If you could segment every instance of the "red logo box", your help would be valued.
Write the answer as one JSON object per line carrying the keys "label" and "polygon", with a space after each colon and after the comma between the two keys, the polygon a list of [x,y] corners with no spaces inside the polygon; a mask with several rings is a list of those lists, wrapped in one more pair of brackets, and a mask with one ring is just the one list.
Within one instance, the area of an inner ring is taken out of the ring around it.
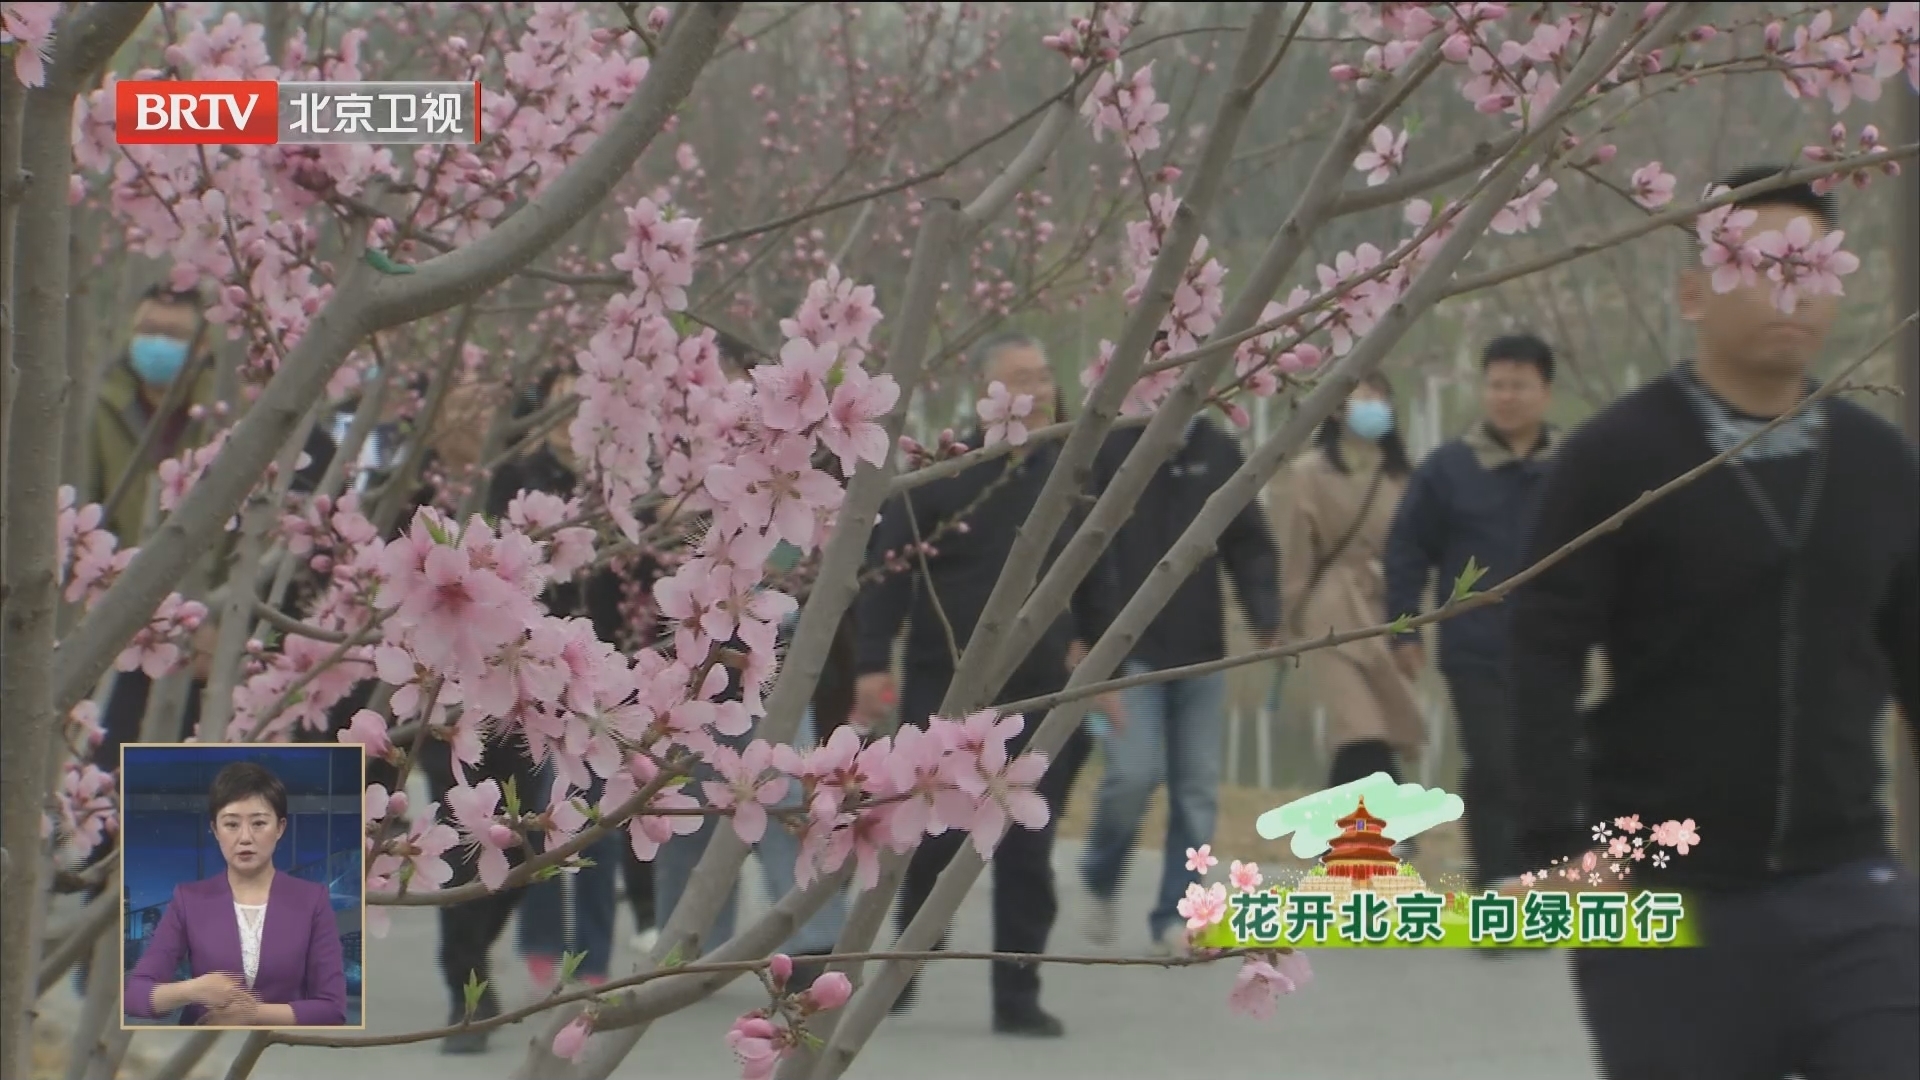
{"label": "red logo box", "polygon": [[272,81],[209,81],[129,80],[116,83],[115,141],[121,145],[272,145],[279,141],[279,83]]}

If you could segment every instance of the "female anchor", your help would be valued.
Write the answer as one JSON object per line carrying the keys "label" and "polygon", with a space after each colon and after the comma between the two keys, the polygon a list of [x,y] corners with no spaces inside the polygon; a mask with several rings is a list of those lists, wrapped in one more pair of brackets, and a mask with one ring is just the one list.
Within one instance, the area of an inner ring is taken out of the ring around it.
{"label": "female anchor", "polygon": [[[271,859],[287,825],[287,792],[280,779],[259,764],[241,762],[224,767],[211,785],[207,809],[227,869],[214,877],[179,885],[143,956],[126,978],[123,1006],[128,1017],[155,1018],[185,1007],[181,1023],[223,1026],[338,1026],[346,1024],[346,987],[342,945],[326,886],[276,872]],[[173,982],[183,959],[193,976]]]}
{"label": "female anchor", "polygon": [[[1283,499],[1283,609],[1290,638],[1296,642],[1386,622],[1382,558],[1387,535],[1411,468],[1395,421],[1390,383],[1377,373],[1352,391],[1342,414],[1328,417],[1316,434],[1314,448],[1295,461]],[[1392,658],[1384,637],[1373,637],[1303,654],[1302,666],[1318,702],[1326,709],[1329,747],[1334,751],[1329,786],[1338,786],[1382,771],[1398,779],[1397,761],[1415,757],[1425,742],[1424,719],[1413,685]]]}

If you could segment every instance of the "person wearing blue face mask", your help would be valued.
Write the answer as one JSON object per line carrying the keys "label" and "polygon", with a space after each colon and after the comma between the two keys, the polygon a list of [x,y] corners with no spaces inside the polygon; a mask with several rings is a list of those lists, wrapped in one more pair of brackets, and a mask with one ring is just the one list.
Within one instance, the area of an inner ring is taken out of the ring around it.
{"label": "person wearing blue face mask", "polygon": [[[1316,433],[1313,447],[1292,465],[1282,508],[1282,610],[1284,631],[1296,643],[1386,622],[1384,558],[1389,530],[1412,470],[1397,426],[1390,382],[1376,373],[1354,390],[1341,412],[1327,418]],[[1372,637],[1306,653],[1301,663],[1312,691],[1327,715],[1327,742],[1333,756],[1329,786],[1339,786],[1382,771],[1398,779],[1400,762],[1416,756],[1425,742],[1425,721],[1411,680],[1394,658],[1384,637]]]}
{"label": "person wearing blue face mask", "polygon": [[[155,286],[147,291],[135,309],[126,352],[103,373],[96,406],[85,490],[79,502],[106,502],[131,468],[135,480],[111,510],[105,524],[119,539],[121,548],[139,545],[156,466],[186,449],[192,406],[212,403],[214,374],[210,365],[201,365],[188,392],[166,416],[157,415],[174,384],[189,367],[190,350],[199,333],[200,303],[197,294]],[[160,427],[144,462],[133,460],[153,425]]]}

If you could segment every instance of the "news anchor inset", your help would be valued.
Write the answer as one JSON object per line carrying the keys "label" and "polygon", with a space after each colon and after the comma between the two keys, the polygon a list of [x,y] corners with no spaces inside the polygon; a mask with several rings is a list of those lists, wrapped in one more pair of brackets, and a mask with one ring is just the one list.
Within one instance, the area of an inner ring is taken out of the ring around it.
{"label": "news anchor inset", "polygon": [[274,854],[289,826],[287,785],[257,760],[231,762],[218,772],[207,795],[207,816],[225,867],[210,877],[178,884],[138,960],[125,979],[124,1008],[128,1018],[156,1019],[182,1009],[181,1024],[231,1027],[347,1026],[348,990],[342,941],[327,883],[304,880],[274,867]]}

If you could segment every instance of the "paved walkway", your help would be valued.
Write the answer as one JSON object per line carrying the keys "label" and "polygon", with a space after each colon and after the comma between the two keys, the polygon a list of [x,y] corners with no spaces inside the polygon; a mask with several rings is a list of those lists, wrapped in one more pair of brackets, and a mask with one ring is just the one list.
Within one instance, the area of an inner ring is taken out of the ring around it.
{"label": "paved walkway", "polygon": [[[944,1080],[985,1076],[1038,1080],[1285,1076],[1299,1080],[1594,1080],[1561,955],[1489,960],[1465,953],[1313,953],[1316,981],[1264,1022],[1232,1014],[1225,1005],[1233,964],[1175,970],[1059,967],[1045,969],[1046,1002],[1068,1025],[1067,1038],[1044,1042],[996,1037],[988,1029],[987,969],[983,963],[959,961],[929,965],[919,1007],[885,1023],[848,1075],[855,1078]],[[510,1075],[532,1026],[523,1024],[495,1034],[490,1055],[449,1058],[431,1044],[353,1051],[275,1047],[252,1074],[258,1080],[330,1080],[363,1069],[414,1080],[483,1080]],[[437,972],[434,915],[416,908],[397,913],[390,936],[373,942],[368,967],[370,1032],[395,1033],[443,1024],[448,1006]],[[616,1077],[722,1080],[739,1075],[722,1038],[734,1017],[765,1002],[756,983],[742,979],[707,1001],[657,1024]],[[1055,948],[1063,953],[1096,953],[1080,929],[1088,904],[1070,868],[1077,845],[1063,842],[1055,863],[1064,891]],[[954,948],[987,949],[990,875],[985,874],[960,911]],[[1136,875],[1123,899],[1123,916],[1138,938],[1111,952],[1143,950],[1152,883]],[[512,996],[532,993],[512,950],[511,928],[496,951],[496,977]],[[183,1036],[166,1032],[137,1035],[145,1057],[163,1058]],[[220,1077],[239,1038],[229,1034],[209,1057],[202,1075]],[[49,1013],[70,1018],[77,1004],[65,988],[49,995]],[[631,960],[629,937],[623,930],[615,971]],[[762,880],[750,866],[747,881]]]}

